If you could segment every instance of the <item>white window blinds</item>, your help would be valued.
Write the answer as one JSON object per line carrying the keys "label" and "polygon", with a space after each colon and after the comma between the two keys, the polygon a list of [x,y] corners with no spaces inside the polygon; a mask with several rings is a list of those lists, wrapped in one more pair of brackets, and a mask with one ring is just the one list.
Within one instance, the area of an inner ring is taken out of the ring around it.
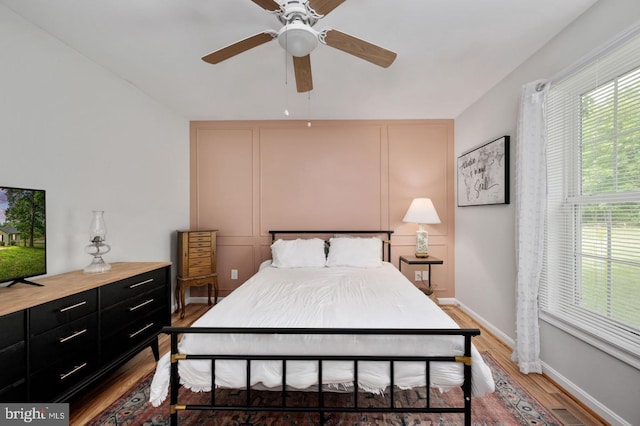
{"label": "white window blinds", "polygon": [[578,335],[597,340],[600,347],[609,348],[618,356],[640,367],[640,36],[637,32],[626,36],[550,87],[546,104],[548,191],[544,263],[540,291],[541,311],[568,325]]}

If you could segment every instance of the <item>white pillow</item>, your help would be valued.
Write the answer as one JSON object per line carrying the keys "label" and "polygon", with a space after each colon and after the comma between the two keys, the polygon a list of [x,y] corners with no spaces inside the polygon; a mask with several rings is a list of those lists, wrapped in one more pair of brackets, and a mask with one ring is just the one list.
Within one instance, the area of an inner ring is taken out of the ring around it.
{"label": "white pillow", "polygon": [[337,266],[364,267],[378,267],[382,265],[382,240],[376,237],[368,238],[356,238],[354,237],[340,238],[330,238],[330,246],[326,264],[330,267]]}
{"label": "white pillow", "polygon": [[264,261],[259,265],[259,271],[261,270],[272,266],[272,261],[273,260],[269,259]]}
{"label": "white pillow", "polygon": [[324,267],[326,263],[325,248],[325,244],[323,240],[318,238],[308,239],[284,240],[280,239],[276,241],[271,245],[272,255],[272,266],[280,268],[319,267]]}

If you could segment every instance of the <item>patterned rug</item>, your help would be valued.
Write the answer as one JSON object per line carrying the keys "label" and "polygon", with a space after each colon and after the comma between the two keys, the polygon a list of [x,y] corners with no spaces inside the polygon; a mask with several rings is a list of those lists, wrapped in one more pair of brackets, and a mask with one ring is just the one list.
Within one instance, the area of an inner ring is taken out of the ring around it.
{"label": "patterned rug", "polygon": [[[483,357],[492,370],[496,386],[496,392],[472,400],[472,422],[474,426],[509,426],[524,425],[547,426],[562,426],[561,422],[548,411],[523,388],[487,353],[483,353]],[[90,422],[88,426],[169,426],[169,415],[168,400],[157,408],[148,403],[152,374],[143,379],[102,413]],[[315,413],[245,412],[226,411],[222,412],[188,411],[179,413],[179,424],[186,426],[202,425],[223,426],[302,426],[319,424],[319,415]],[[434,425],[455,426],[464,424],[462,416],[457,414],[338,413],[327,413],[325,425],[338,426],[400,425]],[[425,406],[426,393],[424,387],[395,393],[396,405],[401,407]],[[445,393],[431,390],[431,406],[462,406],[462,394],[458,388]],[[246,393],[238,390],[223,390],[216,394],[216,402],[243,403]],[[325,393],[326,406],[353,406],[353,395]],[[183,388],[180,391],[180,403],[195,404],[208,402],[209,393],[193,393]],[[389,397],[366,394],[360,394],[358,406],[372,406],[389,405]],[[272,401],[279,404],[280,393],[251,391],[253,403],[266,404]],[[296,400],[318,397],[304,392],[287,392],[287,404],[294,405]]]}

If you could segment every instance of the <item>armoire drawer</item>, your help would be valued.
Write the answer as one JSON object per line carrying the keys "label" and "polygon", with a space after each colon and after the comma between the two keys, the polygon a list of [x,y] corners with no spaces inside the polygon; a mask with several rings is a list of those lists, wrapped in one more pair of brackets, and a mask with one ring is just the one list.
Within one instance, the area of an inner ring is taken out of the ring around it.
{"label": "armoire drawer", "polygon": [[31,352],[30,361],[31,371],[35,372],[54,364],[61,358],[68,356],[71,353],[87,356],[89,352],[98,352],[98,323],[97,312],[87,316],[63,325],[34,337],[31,340]]}
{"label": "armoire drawer", "polygon": [[194,267],[196,268],[189,267],[188,270],[189,277],[197,277],[202,276],[209,275],[213,274],[211,266],[207,266],[205,267]]}
{"label": "armoire drawer", "polygon": [[152,271],[106,285],[101,288],[101,308],[103,309],[138,296],[149,291],[166,286],[166,271],[162,269]]}
{"label": "armoire drawer", "polygon": [[93,313],[97,312],[97,290],[93,289],[59,299],[40,305],[34,307],[30,309],[30,335],[34,336]]}

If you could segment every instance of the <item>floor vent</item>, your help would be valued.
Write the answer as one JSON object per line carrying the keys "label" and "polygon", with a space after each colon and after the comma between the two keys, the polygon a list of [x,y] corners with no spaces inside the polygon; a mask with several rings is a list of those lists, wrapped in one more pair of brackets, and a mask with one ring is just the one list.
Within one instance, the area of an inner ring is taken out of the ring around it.
{"label": "floor vent", "polygon": [[562,422],[564,426],[586,426],[583,422],[572,414],[568,409],[560,407],[561,408],[551,408],[552,413]]}

